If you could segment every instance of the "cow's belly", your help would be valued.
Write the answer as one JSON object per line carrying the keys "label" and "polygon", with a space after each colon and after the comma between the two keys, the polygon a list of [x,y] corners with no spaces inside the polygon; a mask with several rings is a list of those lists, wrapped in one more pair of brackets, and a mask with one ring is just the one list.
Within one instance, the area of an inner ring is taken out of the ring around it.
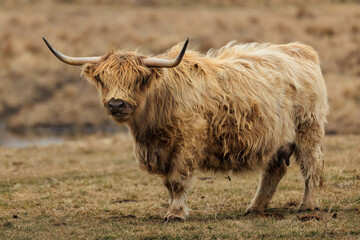
{"label": "cow's belly", "polygon": [[239,173],[242,172],[255,170],[260,168],[264,165],[262,157],[250,157],[244,156],[239,152],[235,154],[225,154],[210,153],[203,159],[198,162],[198,168],[203,171],[217,172],[221,172],[225,173],[231,171],[235,173]]}

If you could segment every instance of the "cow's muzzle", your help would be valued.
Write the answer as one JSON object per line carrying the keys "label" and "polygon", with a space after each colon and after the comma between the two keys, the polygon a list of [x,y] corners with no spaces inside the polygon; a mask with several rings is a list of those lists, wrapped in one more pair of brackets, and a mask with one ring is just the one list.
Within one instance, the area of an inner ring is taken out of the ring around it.
{"label": "cow's muzzle", "polygon": [[115,99],[113,98],[108,101],[106,106],[109,112],[112,116],[117,117],[125,117],[127,114],[127,110],[126,112],[127,106],[128,104],[124,101],[120,99]]}

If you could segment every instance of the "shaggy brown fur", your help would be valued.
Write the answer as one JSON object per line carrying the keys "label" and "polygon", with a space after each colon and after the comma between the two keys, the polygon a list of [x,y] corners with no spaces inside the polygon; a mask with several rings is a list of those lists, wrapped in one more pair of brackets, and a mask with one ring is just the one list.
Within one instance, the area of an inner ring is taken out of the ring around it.
{"label": "shaggy brown fur", "polygon": [[[142,169],[150,173],[160,175],[170,194],[170,204],[166,219],[171,220],[185,219],[188,213],[185,203],[185,199],[195,169],[214,172],[227,172],[231,170],[236,173],[251,170],[261,170],[259,188],[247,212],[264,210],[270,201],[280,180],[286,174],[286,166],[284,162],[278,165],[277,151],[287,144],[294,142],[296,146],[295,156],[304,177],[305,193],[299,209],[313,209],[316,205],[315,188],[323,183],[323,168],[324,160],[321,148],[324,131],[324,125],[328,111],[327,93],[316,52],[310,47],[299,43],[292,43],[285,45],[259,44],[255,43],[240,45],[230,43],[217,51],[210,51],[206,56],[194,51],[187,51],[180,65],[174,68],[148,68],[142,63],[145,57],[137,53],[109,52],[96,64],[86,64],[83,68],[82,76],[96,84],[104,107],[111,98],[125,100],[131,107],[127,117],[113,119],[118,123],[127,125],[133,137],[135,154]],[[182,45],[178,45],[158,57],[166,59],[176,57]]]}

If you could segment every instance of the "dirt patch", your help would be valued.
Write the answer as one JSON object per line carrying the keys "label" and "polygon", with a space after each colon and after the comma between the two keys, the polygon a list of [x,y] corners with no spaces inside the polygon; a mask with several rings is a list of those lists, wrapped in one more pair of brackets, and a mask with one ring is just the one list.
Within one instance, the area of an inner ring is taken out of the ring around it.
{"label": "dirt patch", "polygon": [[128,215],[118,216],[112,216],[108,218],[111,219],[119,219],[123,218],[128,219],[134,219],[137,217],[135,215],[129,214]]}
{"label": "dirt patch", "polygon": [[287,202],[285,205],[285,208],[293,208],[298,206],[300,204],[298,202],[294,201],[289,201],[291,202]]}
{"label": "dirt patch", "polygon": [[275,219],[280,220],[284,219],[286,217],[281,213],[270,213],[266,212],[262,214],[264,217],[270,217]]}
{"label": "dirt patch", "polygon": [[285,219],[285,218],[284,214],[277,212],[253,212],[248,215],[251,219],[256,218],[268,217],[273,218],[279,220]]}
{"label": "dirt patch", "polygon": [[139,202],[137,200],[127,199],[124,199],[120,200],[116,200],[111,203],[124,203],[135,202]]}
{"label": "dirt patch", "polygon": [[322,217],[316,214],[306,214],[308,215],[297,216],[297,218],[301,221],[305,222],[307,221],[314,220],[318,221],[322,220]]}
{"label": "dirt patch", "polygon": [[53,224],[55,226],[65,226],[68,224],[65,222],[58,222]]}

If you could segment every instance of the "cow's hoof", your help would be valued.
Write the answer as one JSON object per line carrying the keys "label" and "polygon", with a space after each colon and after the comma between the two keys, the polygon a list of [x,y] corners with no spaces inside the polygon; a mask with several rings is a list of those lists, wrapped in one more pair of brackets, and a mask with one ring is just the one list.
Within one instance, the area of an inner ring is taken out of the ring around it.
{"label": "cow's hoof", "polygon": [[185,219],[179,216],[169,215],[165,217],[165,223],[169,223],[180,222],[184,222],[185,220]]}
{"label": "cow's hoof", "polygon": [[298,210],[297,211],[298,213],[305,212],[318,211],[321,209],[317,207],[308,207],[300,206]]}
{"label": "cow's hoof", "polygon": [[244,216],[251,215],[256,215],[260,213],[261,212],[255,209],[248,208],[244,214]]}
{"label": "cow's hoof", "polygon": [[298,213],[302,212],[306,212],[310,211],[319,210],[319,208],[309,204],[303,204],[303,203],[299,205],[297,213],[298,211]]}
{"label": "cow's hoof", "polygon": [[265,205],[252,205],[248,206],[244,215],[245,216],[250,214],[255,215],[260,214],[258,213],[264,212],[267,208],[268,207],[266,203]]}

